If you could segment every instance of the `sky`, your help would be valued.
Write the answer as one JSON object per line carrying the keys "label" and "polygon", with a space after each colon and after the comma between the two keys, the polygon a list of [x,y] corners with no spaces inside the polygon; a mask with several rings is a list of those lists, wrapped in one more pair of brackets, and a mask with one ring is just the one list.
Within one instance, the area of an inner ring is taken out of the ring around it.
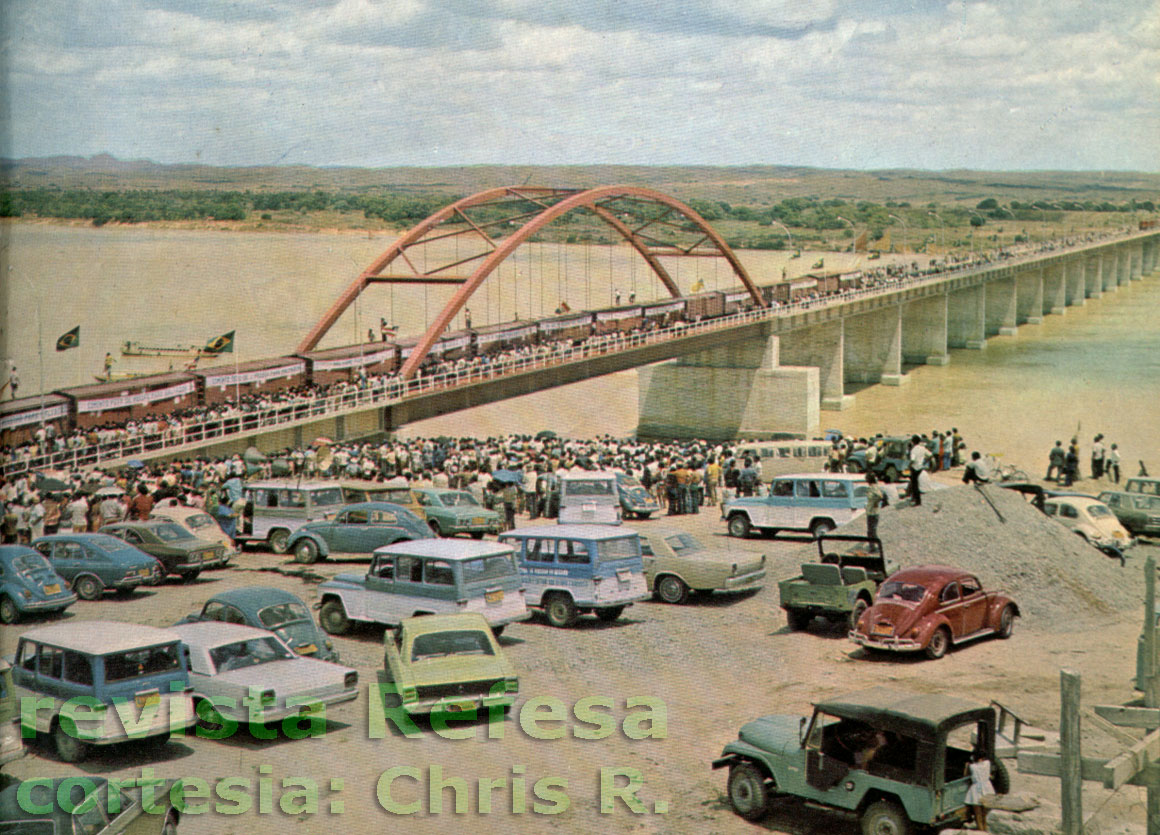
{"label": "sky", "polygon": [[830,168],[1160,170],[1160,0],[1029,0],[930,2],[919,0],[446,0],[3,0],[0,4],[0,51],[5,85],[0,157],[110,154],[118,158],[217,165],[434,166],[489,164],[803,165]]}

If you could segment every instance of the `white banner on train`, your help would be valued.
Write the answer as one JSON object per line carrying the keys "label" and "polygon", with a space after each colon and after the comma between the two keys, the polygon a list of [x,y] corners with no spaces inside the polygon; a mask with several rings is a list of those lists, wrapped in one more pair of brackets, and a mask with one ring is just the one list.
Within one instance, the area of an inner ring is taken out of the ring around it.
{"label": "white banner on train", "polygon": [[538,328],[534,325],[486,333],[479,333],[477,340],[478,344],[483,345],[490,344],[498,341],[519,339],[534,334]]}
{"label": "white banner on train", "polygon": [[222,375],[206,378],[206,386],[210,388],[216,387],[225,388],[229,386],[246,384],[290,377],[305,371],[305,362],[300,362],[295,364],[253,371]]}
{"label": "white banner on train", "polygon": [[625,309],[600,312],[596,313],[596,319],[599,321],[613,321],[642,316],[640,307]]}
{"label": "white banner on train", "polygon": [[328,360],[313,360],[313,371],[319,371],[340,370],[373,364],[384,361],[390,358],[394,352],[394,347],[390,349],[338,359]]}
{"label": "white banner on train", "polygon": [[726,302],[735,302],[751,298],[750,294],[748,290],[743,290],[739,291],[726,293],[724,298]]}
{"label": "white banner on train", "polygon": [[567,320],[550,320],[541,322],[539,326],[542,331],[554,331],[588,324],[588,316],[581,316]]}
{"label": "white banner on train", "polygon": [[685,309],[685,300],[678,300],[667,304],[649,305],[645,305],[645,315],[648,316],[675,311],[680,311]]}
{"label": "white banner on train", "polygon": [[48,421],[66,417],[68,413],[68,404],[58,404],[10,415],[0,419],[0,430],[6,430],[42,421]]}
{"label": "white banner on train", "polygon": [[470,344],[470,336],[461,336],[453,338],[439,341],[433,346],[433,350],[439,352],[443,352],[466,347]]}
{"label": "white banner on train", "polygon": [[159,389],[142,391],[132,394],[126,394],[114,397],[88,400],[77,400],[77,413],[88,413],[105,411],[152,403],[162,400],[181,397],[187,394],[192,394],[195,390],[195,384],[191,381]]}

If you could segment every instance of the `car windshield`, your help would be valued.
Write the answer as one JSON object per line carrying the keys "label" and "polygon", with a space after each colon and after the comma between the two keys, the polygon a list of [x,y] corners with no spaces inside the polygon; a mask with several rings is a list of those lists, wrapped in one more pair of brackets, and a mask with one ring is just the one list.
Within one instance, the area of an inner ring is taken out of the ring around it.
{"label": "car windshield", "polygon": [[46,569],[52,569],[45,557],[38,553],[20,554],[12,560],[13,568],[19,573],[24,573]]}
{"label": "car windshield", "polygon": [[178,643],[174,642],[170,644],[129,650],[104,656],[105,680],[111,683],[164,673],[177,671],[181,668]]}
{"label": "car windshield", "polygon": [[258,618],[263,627],[273,630],[289,622],[311,619],[309,613],[303,604],[297,601],[288,601],[283,603],[268,606],[259,610]]}
{"label": "car windshield", "polygon": [[476,507],[480,505],[470,493],[461,491],[437,494],[439,499],[443,505],[450,507],[460,506],[461,507]]}
{"label": "car windshield", "polygon": [[380,501],[406,505],[411,503],[411,492],[409,488],[398,488],[371,491],[369,495],[375,501]]}
{"label": "car windshield", "polygon": [[678,556],[684,556],[696,552],[704,550],[704,547],[696,538],[689,534],[682,533],[666,537],[665,541]]}
{"label": "car windshield", "polygon": [[882,585],[878,596],[879,600],[892,600],[910,603],[916,603],[921,601],[927,592],[925,587],[915,583],[893,580],[888,580]]}
{"label": "car windshield", "polygon": [[107,554],[124,553],[138,553],[137,549],[119,538],[105,534],[90,534],[86,540],[90,545]]}
{"label": "car windshield", "polygon": [[158,538],[163,541],[168,542],[195,538],[190,532],[173,523],[165,523],[167,524],[156,525],[153,529]]}
{"label": "car windshield", "polygon": [[344,504],[341,488],[337,487],[312,491],[310,494],[311,503],[315,506],[325,506],[340,505]]}
{"label": "car windshield", "polygon": [[185,519],[185,523],[190,529],[197,530],[207,527],[217,525],[212,517],[207,514],[201,513],[191,515]]}
{"label": "car windshield", "polygon": [[637,557],[639,553],[638,538],[634,536],[603,540],[596,543],[596,552],[597,560],[601,562]]}
{"label": "car windshield", "polygon": [[1109,509],[1102,505],[1090,505],[1087,509],[1088,515],[1095,519],[1109,517],[1112,515]]}
{"label": "car windshield", "polygon": [[614,481],[607,479],[597,480],[569,480],[565,481],[567,493],[573,496],[611,496],[614,492]]}
{"label": "car windshield", "polygon": [[512,555],[505,554],[483,557],[462,562],[463,579],[466,584],[475,581],[498,579],[518,574]]}
{"label": "car windshield", "polygon": [[413,643],[411,657],[412,661],[456,655],[494,655],[494,651],[487,635],[479,630],[453,630],[417,636]]}
{"label": "car windshield", "polygon": [[212,648],[210,652],[210,658],[217,672],[224,672],[295,657],[286,647],[273,636],[238,641]]}

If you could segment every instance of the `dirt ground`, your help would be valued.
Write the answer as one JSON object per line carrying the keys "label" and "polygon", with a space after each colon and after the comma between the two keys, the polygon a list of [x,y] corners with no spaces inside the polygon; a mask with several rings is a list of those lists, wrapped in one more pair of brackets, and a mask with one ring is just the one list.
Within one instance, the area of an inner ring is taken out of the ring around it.
{"label": "dirt ground", "polygon": [[[797,834],[858,832],[856,822],[781,799],[765,822],[750,824],[732,813],[724,794],[726,774],[709,766],[746,720],[768,713],[809,713],[811,701],[874,684],[1002,702],[1045,729],[1059,728],[1059,669],[1081,672],[1085,705],[1130,701],[1139,616],[1133,612],[1097,630],[1054,632],[1020,621],[1011,640],[986,639],[957,649],[938,662],[906,658],[868,659],[839,631],[816,622],[806,633],[790,632],[778,604],[777,579],[795,575],[802,538],[729,539],[715,509],[700,514],[632,523],[644,530],[671,527],[694,532],[716,547],[768,555],[767,585],[757,593],[715,596],[678,607],[648,601],[629,608],[619,623],[607,625],[586,617],[573,629],[553,629],[538,619],[510,626],[500,641],[520,675],[520,701],[500,725],[469,724],[473,739],[443,739],[427,725],[414,739],[397,732],[369,739],[367,684],[376,682],[382,659],[382,628],[363,628],[335,641],[344,662],[358,669],[364,690],[357,701],[331,708],[324,738],[260,741],[242,733],[229,740],[184,739],[153,749],[129,746],[97,752],[74,767],[56,762],[44,746],[5,768],[17,778],[84,774],[127,777],[150,765],[159,776],[204,778],[212,791],[225,777],[244,781],[253,808],[245,814],[187,814],[182,834],[363,832],[395,824],[410,833],[459,831],[468,826],[494,831],[538,833],[552,831],[722,833],[767,831]],[[219,591],[252,584],[277,586],[315,602],[318,583],[270,569],[298,567],[269,553],[249,551],[230,569],[207,572],[190,586],[174,582],[129,596],[74,604],[69,619],[113,619],[157,626],[169,625]],[[1021,816],[992,814],[993,832],[1048,832],[1058,825],[1059,781],[1013,773],[1014,793],[1038,798],[1041,807]],[[1144,832],[1144,789],[1128,787],[1114,794],[1087,783],[1084,814],[1097,814],[1102,832]],[[574,737],[593,727],[572,717],[575,703],[594,696],[612,706],[601,710],[616,720],[603,740]],[[537,736],[558,728],[562,739],[536,739],[520,727],[532,714],[525,701],[548,696],[562,705],[564,721],[540,722]],[[317,811],[293,816],[279,810],[280,801],[291,803],[283,778],[317,783]],[[602,770],[606,787],[623,785],[633,770],[643,779],[639,814],[606,791],[607,811],[601,809]],[[1123,744],[1085,722],[1085,756],[1114,755]],[[409,766],[417,770],[394,781],[390,797],[397,804],[417,803],[418,812],[403,815],[383,808],[388,769]],[[1122,580],[1142,587],[1141,570],[1146,554],[1160,555],[1160,548],[1147,543],[1133,550]],[[432,770],[462,781],[459,813],[451,787],[431,798]],[[362,570],[365,561],[328,561],[314,567],[320,575]],[[20,632],[40,622],[24,622],[4,630],[0,651],[11,655]],[[270,811],[261,811],[263,785],[270,785]],[[630,739],[650,730],[659,738]],[[641,698],[653,708],[627,706]]]}

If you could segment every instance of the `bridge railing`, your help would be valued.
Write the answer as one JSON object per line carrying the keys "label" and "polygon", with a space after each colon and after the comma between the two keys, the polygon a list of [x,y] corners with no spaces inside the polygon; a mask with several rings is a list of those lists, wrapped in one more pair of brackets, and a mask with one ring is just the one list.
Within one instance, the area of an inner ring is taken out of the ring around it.
{"label": "bridge railing", "polygon": [[759,308],[692,322],[684,322],[644,332],[614,333],[590,337],[579,345],[550,344],[539,346],[527,355],[502,355],[487,362],[471,362],[459,368],[443,369],[404,381],[395,377],[372,378],[362,387],[351,384],[344,391],[313,398],[302,398],[248,411],[237,411],[199,421],[180,421],[159,432],[136,435],[91,445],[18,458],[0,465],[0,472],[7,477],[42,469],[77,470],[114,462],[194,451],[202,447],[279,428],[288,428],[397,403],[409,397],[424,395],[520,373],[587,360],[594,356],[633,349],[802,312],[835,307],[860,298],[885,295],[903,289],[991,269],[1042,260],[1043,252],[990,263],[969,265],[931,273],[887,278],[869,287],[848,290],[826,296],[783,303],[771,308]]}

